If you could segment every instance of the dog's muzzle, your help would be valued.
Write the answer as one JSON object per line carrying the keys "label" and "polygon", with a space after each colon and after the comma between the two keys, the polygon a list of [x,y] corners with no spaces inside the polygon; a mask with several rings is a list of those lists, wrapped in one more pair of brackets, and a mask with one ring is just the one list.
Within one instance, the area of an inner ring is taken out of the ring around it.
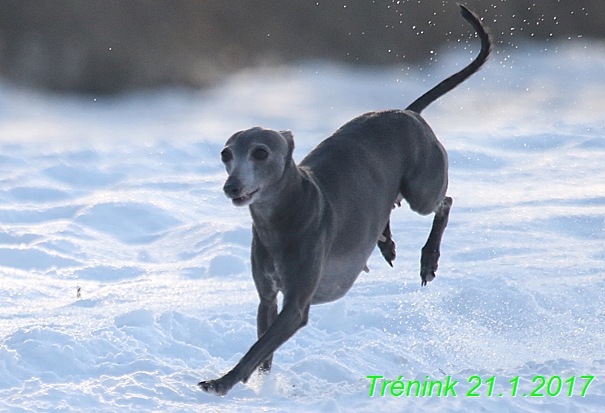
{"label": "dog's muzzle", "polygon": [[235,206],[244,206],[249,204],[253,197],[259,190],[259,188],[249,193],[244,192],[240,183],[237,179],[230,177],[223,186],[223,190],[228,198],[230,198]]}
{"label": "dog's muzzle", "polygon": [[223,190],[225,192],[226,196],[232,199],[237,198],[239,195],[241,191],[241,185],[236,179],[230,178],[224,183]]}

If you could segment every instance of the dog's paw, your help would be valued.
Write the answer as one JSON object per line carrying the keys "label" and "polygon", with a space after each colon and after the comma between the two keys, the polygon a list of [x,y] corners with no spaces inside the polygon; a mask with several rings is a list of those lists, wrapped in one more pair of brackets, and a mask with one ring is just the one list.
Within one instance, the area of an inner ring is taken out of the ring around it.
{"label": "dog's paw", "polygon": [[384,237],[385,241],[381,241],[379,240],[377,244],[383,256],[390,266],[393,267],[392,261],[394,261],[396,257],[396,246],[394,242],[390,237],[388,238]]}
{"label": "dog's paw", "polygon": [[270,374],[272,365],[272,356],[271,358],[266,360],[260,365],[258,369],[259,375],[266,375]]}
{"label": "dog's paw", "polygon": [[428,282],[430,282],[435,279],[438,266],[438,261],[440,256],[440,252],[438,250],[434,250],[429,252],[423,248],[421,258],[421,285],[426,286]]}
{"label": "dog's paw", "polygon": [[198,385],[201,389],[207,393],[212,394],[219,396],[225,396],[232,387],[233,387],[234,383],[230,383],[224,377],[216,380],[201,381]]}
{"label": "dog's paw", "polygon": [[428,282],[431,282],[436,276],[435,271],[426,271],[423,269],[421,269],[421,286],[426,286]]}

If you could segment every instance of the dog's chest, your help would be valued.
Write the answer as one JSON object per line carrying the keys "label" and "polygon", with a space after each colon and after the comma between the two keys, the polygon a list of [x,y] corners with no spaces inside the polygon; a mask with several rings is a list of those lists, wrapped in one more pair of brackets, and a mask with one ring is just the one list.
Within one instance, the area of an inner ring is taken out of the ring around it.
{"label": "dog's chest", "polygon": [[283,284],[282,279],[279,273],[279,271],[270,271],[266,273],[265,272],[265,276],[267,280],[268,280],[272,287],[273,291],[283,291]]}

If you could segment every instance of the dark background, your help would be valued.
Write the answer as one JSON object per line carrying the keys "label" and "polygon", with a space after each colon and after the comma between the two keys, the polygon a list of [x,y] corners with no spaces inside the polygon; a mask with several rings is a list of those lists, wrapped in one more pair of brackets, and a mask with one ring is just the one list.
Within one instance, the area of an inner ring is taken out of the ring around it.
{"label": "dark background", "polygon": [[[319,58],[359,65],[399,64],[410,65],[428,61],[432,52],[472,36],[472,29],[460,16],[456,2],[445,0],[340,0],[336,1],[318,0],[67,0],[57,1],[1,0],[0,5],[0,76],[19,85],[61,91],[92,93],[109,93],[168,85],[205,86],[219,81],[226,75],[241,68],[292,63],[302,59]],[[542,42],[565,41],[579,37],[601,39],[605,38],[605,0],[511,0],[495,1],[470,0],[465,3],[482,17],[496,40],[498,48],[512,47],[528,40]]]}

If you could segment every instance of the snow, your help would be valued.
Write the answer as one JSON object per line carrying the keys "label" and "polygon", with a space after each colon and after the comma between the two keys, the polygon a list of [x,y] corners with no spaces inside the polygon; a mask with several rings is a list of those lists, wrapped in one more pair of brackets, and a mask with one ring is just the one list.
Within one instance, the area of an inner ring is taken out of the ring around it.
{"label": "snow", "polygon": [[[0,83],[0,411],[181,412],[433,411],[438,412],[601,412],[605,403],[605,148],[603,108],[605,104],[605,50],[599,45],[570,43],[545,50],[528,45],[496,54],[482,72],[426,110],[425,115],[450,154],[450,195],[455,199],[436,280],[421,289],[418,258],[432,221],[401,207],[393,212],[392,227],[399,254],[392,270],[376,251],[352,290],[338,302],[312,307],[309,324],[276,352],[272,374],[236,386],[224,399],[203,393],[195,386],[200,380],[215,378],[232,368],[255,341],[256,294],[250,274],[250,219],[246,208],[234,208],[220,190],[226,175],[217,154],[233,131],[257,125],[294,130],[297,160],[348,119],[369,110],[401,108],[473,56],[457,49],[418,73],[397,68],[354,69],[313,62],[297,67],[241,73],[215,89],[199,92],[170,89],[111,98],[44,95]],[[369,395],[371,380],[366,376],[383,376],[385,380],[458,380],[457,396],[407,397]],[[535,376],[561,377],[562,389],[558,396],[530,397]],[[480,377],[479,398],[465,395],[476,381]],[[583,398],[580,393],[587,380],[580,376],[595,376]],[[519,394],[511,396],[513,378],[519,377]],[[491,398],[485,380],[496,377]],[[576,378],[572,397],[567,396],[571,376]]]}

